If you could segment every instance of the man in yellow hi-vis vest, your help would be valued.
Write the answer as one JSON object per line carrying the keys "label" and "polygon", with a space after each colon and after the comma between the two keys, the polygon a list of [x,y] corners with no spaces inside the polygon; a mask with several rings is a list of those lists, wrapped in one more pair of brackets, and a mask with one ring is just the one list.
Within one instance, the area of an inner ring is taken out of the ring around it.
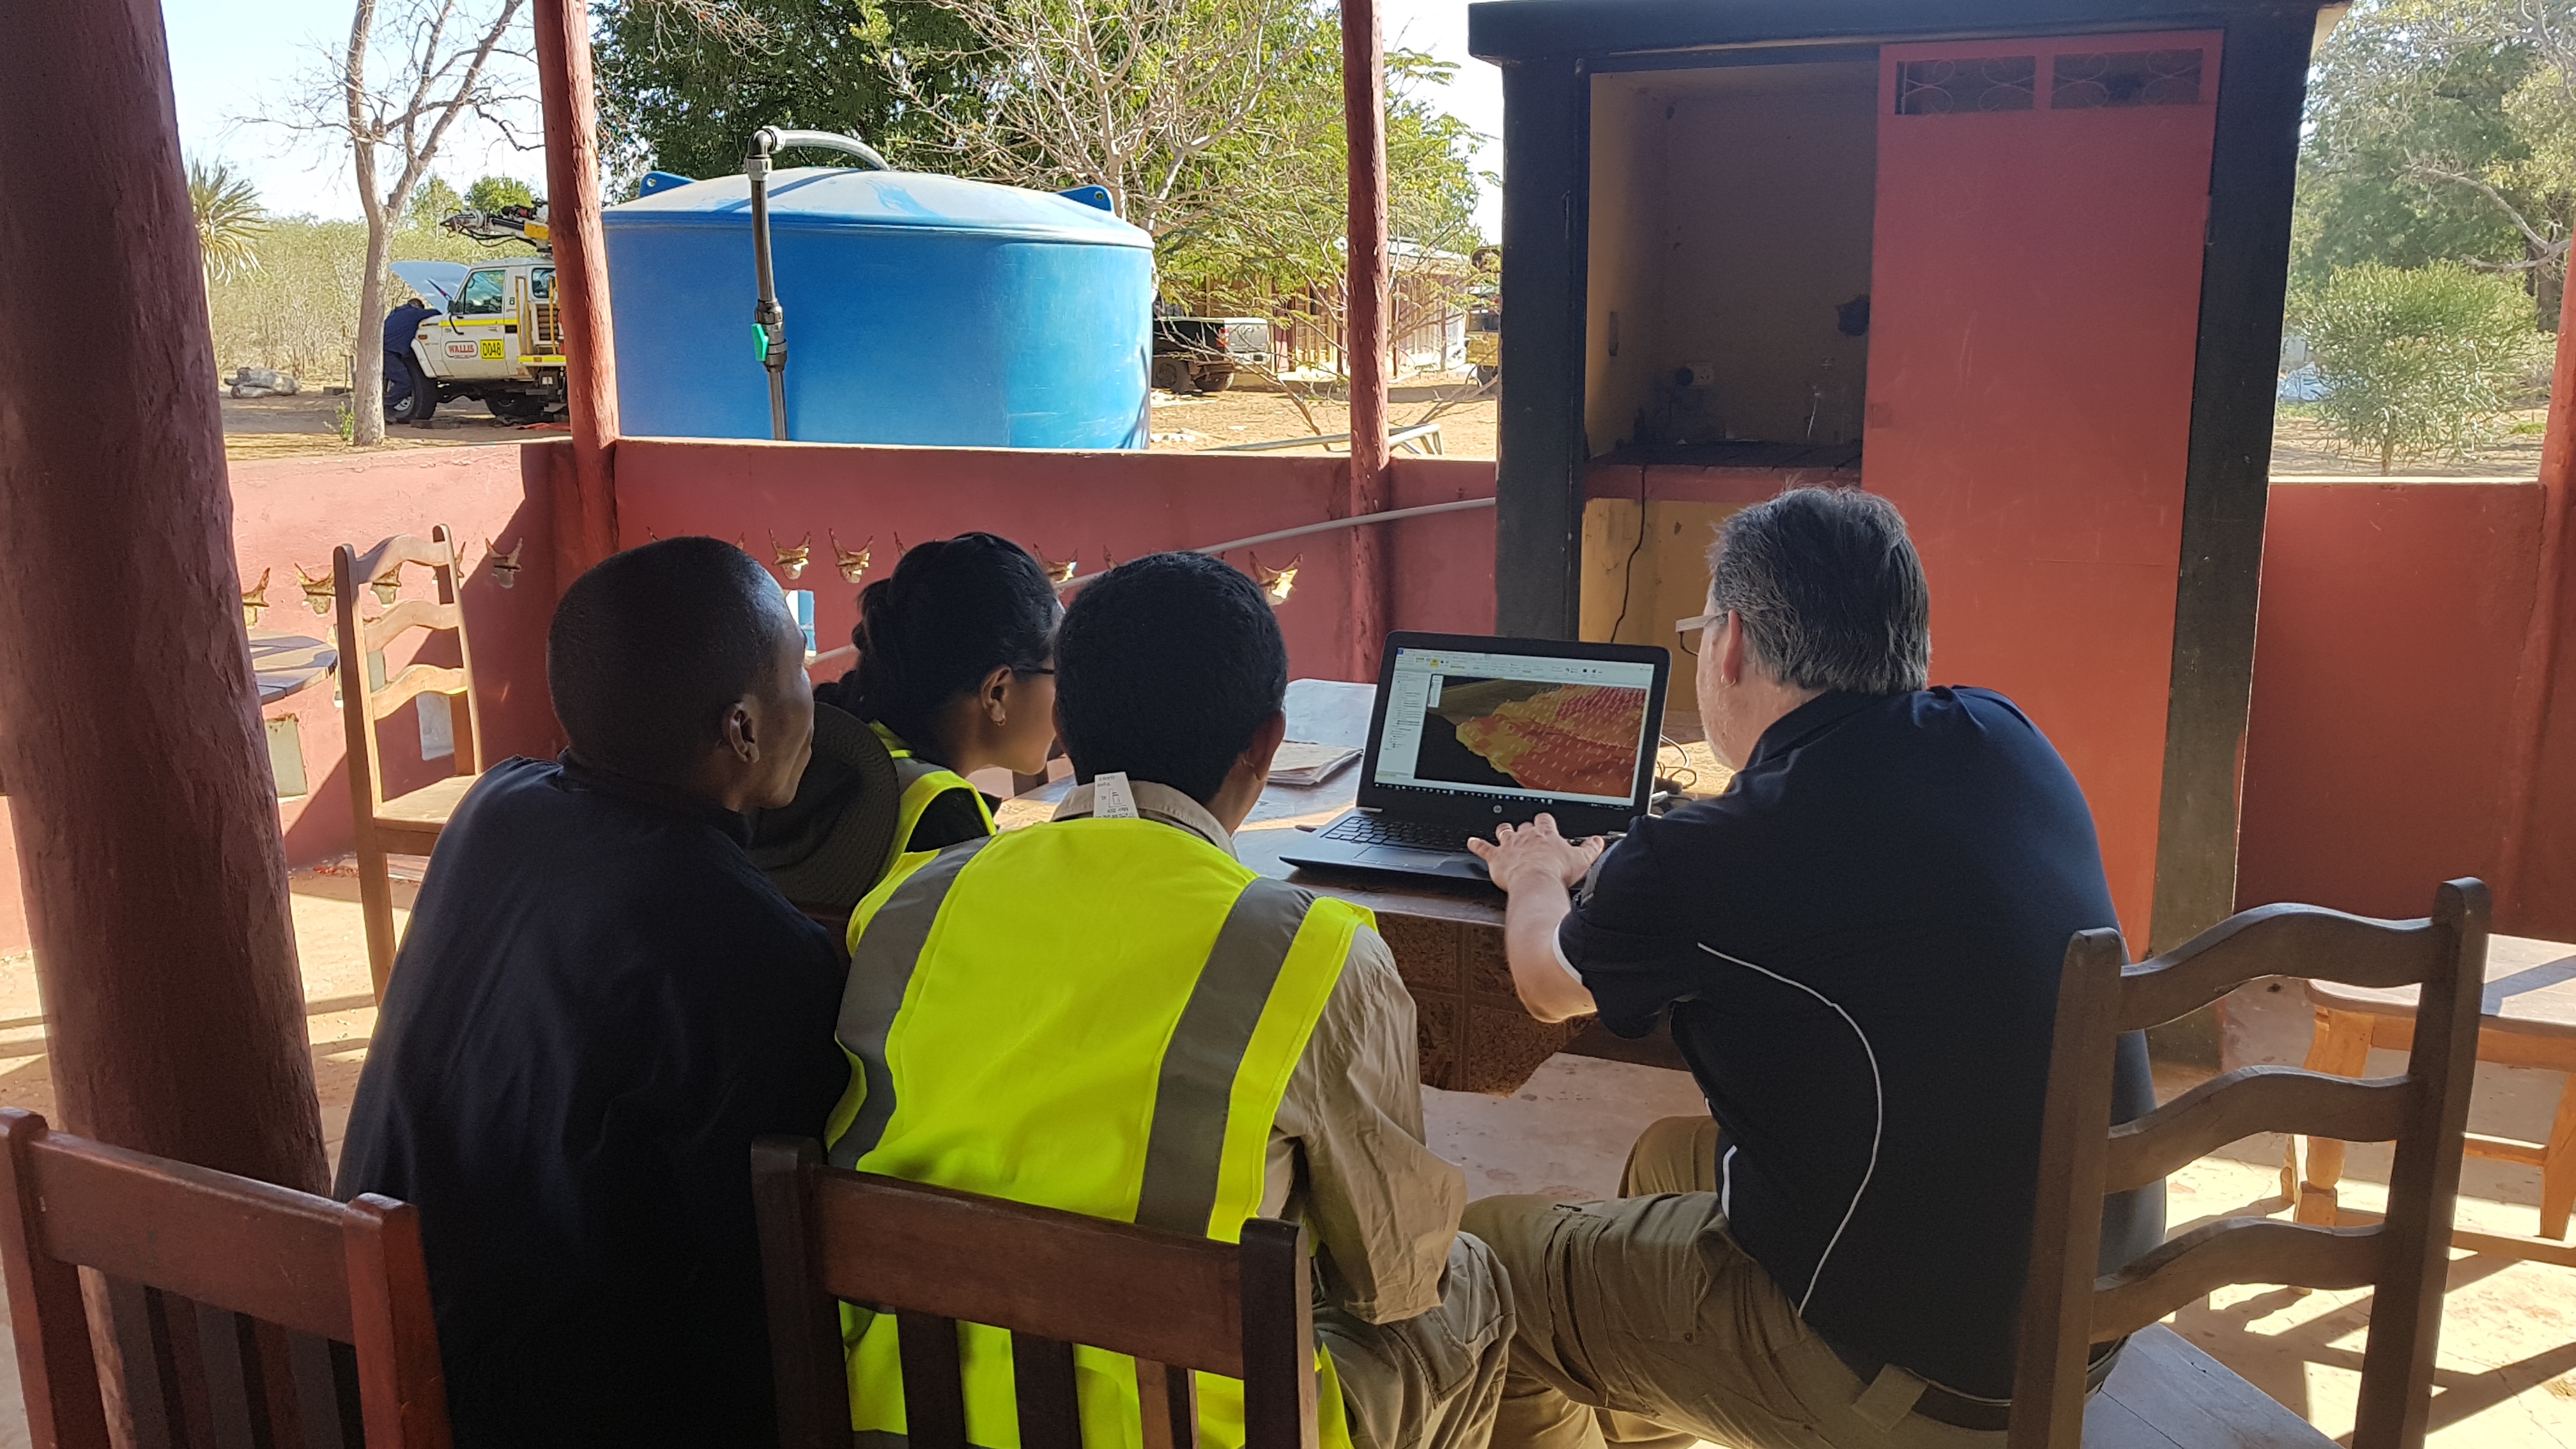
{"label": "man in yellow hi-vis vest", "polygon": [[[1303,1219],[1315,1239],[1320,1425],[1326,1449],[1484,1449],[1496,1414],[1513,1322],[1508,1286],[1482,1242],[1456,1232],[1465,1197],[1462,1174],[1424,1146],[1413,1006],[1366,911],[1258,876],[1234,858],[1231,835],[1256,801],[1285,728],[1286,650],[1268,604],[1248,578],[1213,558],[1171,553],[1132,561],[1087,586],[1064,617],[1057,646],[1058,726],[1080,781],[1051,822],[902,859],[851,919],[852,971],[837,1032],[854,1080],[826,1132],[838,1165],[1228,1241],[1256,1214]],[[848,1323],[855,1427],[886,1444],[906,1432],[893,1321],[854,1310]],[[1006,1334],[970,1327],[964,1334],[969,1437],[989,1449],[1017,1449]],[[1077,1356],[1087,1446],[1140,1442],[1133,1362],[1087,1350]],[[1201,1445],[1231,1449],[1243,1442],[1239,1383],[1200,1376]]]}

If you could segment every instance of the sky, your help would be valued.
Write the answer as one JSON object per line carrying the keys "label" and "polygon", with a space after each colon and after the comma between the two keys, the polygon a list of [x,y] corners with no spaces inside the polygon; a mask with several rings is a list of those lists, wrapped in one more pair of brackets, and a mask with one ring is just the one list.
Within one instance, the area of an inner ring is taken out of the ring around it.
{"label": "sky", "polygon": [[[360,211],[346,154],[255,119],[289,113],[300,82],[320,67],[322,51],[345,46],[351,0],[164,0],[183,146],[193,159],[221,159],[252,181],[267,208],[280,213],[354,219]],[[1458,78],[1433,100],[1489,139],[1477,161],[1477,170],[1500,172],[1501,87],[1498,71],[1466,53],[1466,0],[1381,0],[1381,25],[1387,45],[1424,51],[1460,66]],[[542,154],[516,150],[494,131],[468,121],[452,134],[435,169],[460,190],[482,174],[512,175],[542,186]],[[1499,197],[1488,188],[1479,216],[1487,236],[1499,236]]]}

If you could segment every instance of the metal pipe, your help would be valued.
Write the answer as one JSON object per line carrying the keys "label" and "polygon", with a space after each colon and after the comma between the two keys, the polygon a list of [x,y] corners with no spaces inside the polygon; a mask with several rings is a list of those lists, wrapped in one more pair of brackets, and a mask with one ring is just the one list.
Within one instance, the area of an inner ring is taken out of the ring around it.
{"label": "metal pipe", "polygon": [[768,179],[776,152],[799,148],[827,149],[851,156],[878,171],[892,170],[881,154],[857,138],[830,132],[762,127],[755,131],[746,146],[744,167],[749,186],[755,253],[757,296],[754,321],[758,356],[768,373],[773,440],[788,441],[784,376],[787,354],[783,308],[777,297],[773,267],[768,202]]}
{"label": "metal pipe", "polygon": [[[1265,533],[1186,551],[1207,555],[1217,555],[1239,549],[1301,537],[1353,528],[1363,524],[1390,523],[1414,518],[1493,507],[1495,499],[1482,498],[1382,511]],[[1069,591],[1099,576],[1077,577],[1055,585],[1059,593]]]}

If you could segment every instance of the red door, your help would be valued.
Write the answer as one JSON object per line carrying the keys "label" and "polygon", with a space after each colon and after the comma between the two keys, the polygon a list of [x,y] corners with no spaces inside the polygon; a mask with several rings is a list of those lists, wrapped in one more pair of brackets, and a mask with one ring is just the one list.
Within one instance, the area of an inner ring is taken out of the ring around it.
{"label": "red door", "polygon": [[2200,31],[1890,46],[1883,48],[1864,482],[1904,511],[1931,576],[1934,682],[1990,687],[2015,699],[2067,758],[2094,811],[2121,924],[2142,949],[2152,897],[2220,35]]}

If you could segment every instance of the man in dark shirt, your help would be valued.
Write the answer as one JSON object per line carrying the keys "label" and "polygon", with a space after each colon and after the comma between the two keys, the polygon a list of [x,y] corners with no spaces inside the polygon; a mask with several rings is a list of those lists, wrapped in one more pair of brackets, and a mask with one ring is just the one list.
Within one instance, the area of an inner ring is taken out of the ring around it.
{"label": "man in dark shirt", "polygon": [[[1740,769],[1723,796],[1638,822],[1616,847],[1560,839],[1548,816],[1479,848],[1510,897],[1506,937],[1516,986],[1533,1013],[1554,1021],[1597,1010],[1614,1033],[1640,1037],[1665,1018],[1714,1115],[1655,1124],[1631,1156],[1622,1201],[1577,1205],[1504,1197],[1471,1205],[1465,1221],[1507,1264],[1521,1320],[1496,1449],[1709,1439],[1737,1446],[1910,1446],[2000,1440],[2009,1405],[2059,969],[2072,934],[2116,924],[2085,799],[2051,745],[2013,703],[1985,689],[1927,688],[1929,591],[1901,519],[1887,502],[1859,491],[1796,490],[1731,518],[1714,553],[1708,614],[1681,625],[1713,751]],[[2161,1190],[2110,1204],[2103,1258],[2123,1263],[2161,1236]],[[2124,1120],[2154,1105],[2142,1036],[2121,1043],[2115,1109]]]}
{"label": "man in dark shirt", "polygon": [[408,399],[413,388],[422,382],[413,350],[419,324],[438,313],[415,295],[389,314],[382,329],[388,406],[398,406]]}
{"label": "man in dark shirt", "polygon": [[744,809],[787,802],[810,751],[812,708],[800,634],[767,572],[730,543],[680,537],[616,555],[585,574],[562,599],[549,634],[548,683],[572,746],[557,763],[514,758],[487,771],[443,832],[413,913],[356,1097],[336,1190],[383,1193],[418,1204],[458,1445],[731,1445],[775,1443],[774,1406],[749,1181],[749,1144],[762,1132],[818,1134],[849,1073],[831,1039],[844,979],[829,932],[798,913],[746,858]]}

